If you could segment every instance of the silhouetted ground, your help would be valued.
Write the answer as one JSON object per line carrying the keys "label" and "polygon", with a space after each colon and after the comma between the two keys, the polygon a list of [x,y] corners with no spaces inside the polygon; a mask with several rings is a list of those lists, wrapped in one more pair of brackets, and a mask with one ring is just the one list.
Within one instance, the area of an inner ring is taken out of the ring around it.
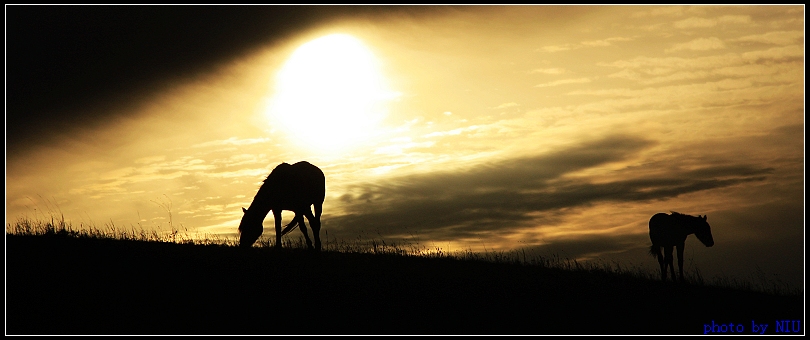
{"label": "silhouetted ground", "polygon": [[765,333],[774,334],[777,320],[801,320],[800,334],[804,334],[804,304],[802,296],[787,297],[722,288],[656,282],[627,276],[463,260],[330,252],[312,253],[301,250],[252,249],[104,239],[6,235],[6,334],[335,334],[455,334],[704,334],[706,325],[733,335],[742,324],[743,334],[753,334],[752,323],[769,325]]}

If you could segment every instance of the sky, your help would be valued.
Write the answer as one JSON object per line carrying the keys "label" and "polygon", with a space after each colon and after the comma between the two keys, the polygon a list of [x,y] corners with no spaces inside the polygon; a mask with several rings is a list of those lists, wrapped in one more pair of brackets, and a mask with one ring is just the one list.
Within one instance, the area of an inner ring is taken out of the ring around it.
{"label": "sky", "polygon": [[[733,278],[804,288],[804,5],[742,6],[6,6],[6,220],[62,218],[79,228],[107,226],[235,237],[243,207],[249,206],[264,177],[278,164],[307,160],[323,169],[328,183],[320,236],[329,242],[375,239],[412,244],[441,251],[518,252],[657,270],[657,261],[649,256],[648,221],[655,213],[672,211],[707,216],[716,245],[706,248],[692,235],[686,240],[686,271],[697,269],[704,278]],[[266,217],[264,237],[273,238],[273,215]]]}

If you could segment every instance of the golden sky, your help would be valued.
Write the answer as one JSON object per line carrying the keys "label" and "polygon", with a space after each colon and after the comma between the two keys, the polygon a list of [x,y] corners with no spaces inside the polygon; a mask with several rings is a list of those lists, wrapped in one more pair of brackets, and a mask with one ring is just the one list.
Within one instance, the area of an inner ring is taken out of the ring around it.
{"label": "golden sky", "polygon": [[[801,287],[804,269],[804,6],[443,6],[417,14],[392,12],[330,20],[232,57],[201,73],[165,79],[149,95],[95,108],[114,118],[6,159],[6,221],[62,215],[73,224],[170,230],[169,224],[195,232],[234,237],[244,207],[249,206],[262,180],[278,163],[307,160],[326,172],[327,188],[321,236],[336,239],[376,238],[414,242],[433,249],[488,251],[520,249],[578,259],[599,259],[655,268],[656,261],[645,254],[650,245],[647,222],[654,213],[674,211],[707,216],[717,244],[707,249],[691,235],[686,246],[687,266],[697,266],[704,276],[729,275],[748,278],[760,271]],[[264,223],[272,228],[272,215]]]}

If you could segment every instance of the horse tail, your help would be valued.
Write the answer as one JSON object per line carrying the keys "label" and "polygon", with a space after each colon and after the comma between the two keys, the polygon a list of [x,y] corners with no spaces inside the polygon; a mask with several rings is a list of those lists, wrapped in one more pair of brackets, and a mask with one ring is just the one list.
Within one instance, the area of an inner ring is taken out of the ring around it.
{"label": "horse tail", "polygon": [[650,247],[649,251],[649,255],[653,256],[655,257],[660,256],[660,247],[654,244]]}
{"label": "horse tail", "polygon": [[283,236],[287,234],[291,231],[295,229],[298,225],[297,221],[294,221],[289,224],[282,230],[281,235]]}
{"label": "horse tail", "polygon": [[299,226],[302,220],[302,218],[300,215],[296,215],[292,222],[285,226],[286,227],[282,230],[281,235],[283,236],[292,231],[297,227]]}

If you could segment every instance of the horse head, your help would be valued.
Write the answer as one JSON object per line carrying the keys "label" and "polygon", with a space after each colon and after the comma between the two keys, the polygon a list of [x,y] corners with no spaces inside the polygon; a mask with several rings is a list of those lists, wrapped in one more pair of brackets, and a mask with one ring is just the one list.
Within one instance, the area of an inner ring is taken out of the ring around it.
{"label": "horse head", "polygon": [[247,248],[251,246],[259,237],[263,231],[263,216],[253,216],[256,214],[252,214],[246,209],[242,207],[243,215],[238,230],[239,231],[240,247]]}
{"label": "horse head", "polygon": [[707,215],[700,216],[699,214],[695,230],[695,235],[704,245],[711,248],[714,244],[713,236],[712,235],[710,226],[707,221]]}

